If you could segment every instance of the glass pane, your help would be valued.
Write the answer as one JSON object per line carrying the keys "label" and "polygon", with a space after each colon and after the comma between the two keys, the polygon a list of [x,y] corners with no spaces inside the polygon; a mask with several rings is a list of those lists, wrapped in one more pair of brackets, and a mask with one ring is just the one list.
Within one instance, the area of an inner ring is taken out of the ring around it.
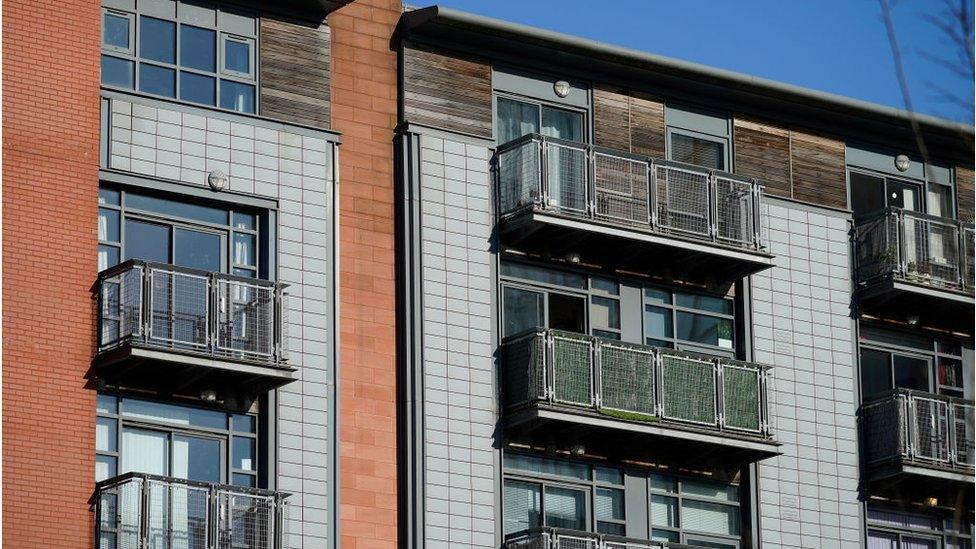
{"label": "glass pane", "polygon": [[737,507],[691,500],[682,501],[681,516],[683,529],[713,534],[739,535],[739,511]]}
{"label": "glass pane", "polygon": [[652,534],[650,539],[656,541],[668,541],[676,543],[680,541],[680,536],[678,532],[671,531],[658,529],[652,529]]}
{"label": "glass pane", "polygon": [[624,492],[621,490],[600,488],[596,488],[594,506],[597,520],[624,520]]}
{"label": "glass pane", "polygon": [[140,38],[139,42],[140,46],[139,56],[144,59],[149,59],[175,65],[176,59],[176,46],[175,23],[146,16],[141,16]]}
{"label": "glass pane", "polygon": [[855,172],[850,172],[850,182],[852,207],[855,217],[863,217],[883,209],[885,205],[884,188],[884,182],[883,178],[868,175]]}
{"label": "glass pane", "polygon": [[591,280],[591,288],[595,291],[599,291],[614,295],[619,295],[619,285],[616,281],[598,277],[593,277]]}
{"label": "glass pane", "polygon": [[236,276],[244,277],[249,278],[257,278],[256,270],[252,269],[239,268],[235,267],[231,272]]}
{"label": "glass pane", "polygon": [[872,396],[892,389],[890,355],[886,352],[868,349],[862,349],[860,354],[861,356],[861,380],[863,396],[866,399]]}
{"label": "glass pane", "polygon": [[868,549],[898,549],[898,534],[869,530],[868,535]]}
{"label": "glass pane", "polygon": [[122,404],[122,413],[127,417],[156,421],[179,425],[202,427],[216,429],[227,429],[227,417],[225,413],[219,411],[172,404],[167,404],[129,398],[124,398]]}
{"label": "glass pane", "polygon": [[665,304],[671,304],[672,300],[670,291],[649,287],[644,289],[645,300],[651,302],[656,301]]}
{"label": "glass pane", "polygon": [[925,538],[913,536],[902,536],[902,549],[937,549],[939,545],[937,540],[929,538]]}
{"label": "glass pane", "polygon": [[139,79],[140,77],[139,89],[144,92],[169,97],[175,97],[175,70],[148,64],[143,62],[139,67]]}
{"label": "glass pane", "polygon": [[697,480],[684,480],[682,483],[682,493],[685,494],[726,500],[731,502],[735,502],[739,500],[739,491],[737,486],[718,482],[703,481]]}
{"label": "glass pane", "polygon": [[591,335],[602,338],[620,341],[621,337],[619,333],[607,331],[605,330],[593,329]]}
{"label": "glass pane", "polygon": [[961,538],[947,537],[946,540],[946,549],[971,549],[972,545],[970,540]]}
{"label": "glass pane", "polygon": [[124,428],[122,438],[122,473],[133,472],[161,475],[169,475],[169,435],[164,432],[142,429]]}
{"label": "glass pane", "polygon": [[227,210],[202,205],[129,192],[126,196],[126,204],[128,208],[158,213],[170,216],[223,225],[227,223],[228,215]]}
{"label": "glass pane", "polygon": [[938,371],[938,381],[940,385],[957,388],[961,390],[963,387],[963,369],[962,362],[958,359],[940,357],[937,359],[939,364]]}
{"label": "glass pane", "polygon": [[256,442],[254,439],[245,437],[233,437],[233,468],[251,471],[256,471]]}
{"label": "glass pane", "polygon": [[508,534],[540,526],[541,498],[539,485],[514,481],[505,481],[503,497],[504,515],[504,534]]}
{"label": "glass pane", "polygon": [[180,66],[211,72],[216,72],[216,56],[215,31],[183,24],[180,29],[181,34],[180,55]]}
{"label": "glass pane", "polygon": [[545,491],[545,525],[557,528],[565,528],[579,530],[586,530],[585,515],[585,493],[579,490],[546,486]]}
{"label": "glass pane", "polygon": [[621,485],[623,484],[623,473],[618,469],[596,466],[594,469],[595,481],[600,482]]}
{"label": "glass pane", "polygon": [[676,305],[683,307],[731,315],[733,314],[733,304],[731,300],[719,297],[707,296],[699,294],[688,294],[680,292],[676,294]]}
{"label": "glass pane", "polygon": [[232,481],[233,485],[253,488],[256,487],[256,477],[253,475],[241,473],[233,473],[232,477]]}
{"label": "glass pane", "polygon": [[678,516],[677,498],[658,495],[652,495],[650,508],[651,520],[652,525],[656,526],[675,527],[679,527]]}
{"label": "glass pane", "polygon": [[256,229],[256,217],[254,214],[250,214],[238,212],[234,212],[233,217],[233,224],[234,228],[252,230]]}
{"label": "glass pane", "polygon": [[728,319],[722,319],[693,313],[677,312],[677,339],[717,346],[729,349],[733,348],[733,336],[732,321]]}
{"label": "glass pane", "polygon": [[673,337],[672,319],[670,310],[648,305],[645,308],[645,336],[656,338],[669,338]]}
{"label": "glass pane", "polygon": [[238,414],[232,415],[232,422],[233,430],[239,432],[247,432],[252,433],[256,432],[256,424],[255,417],[253,416]]}
{"label": "glass pane", "polygon": [[568,140],[582,142],[583,140],[583,117],[581,113],[543,106],[542,109],[542,126],[541,133],[546,136]]}
{"label": "glass pane", "polygon": [[624,524],[598,521],[597,524],[597,532],[603,534],[608,534],[620,536],[626,536],[626,529]]}
{"label": "glass pane", "polygon": [[962,354],[961,346],[958,342],[950,341],[939,341],[937,349],[939,353],[957,356],[961,356]]}
{"label": "glass pane", "polygon": [[117,420],[112,418],[98,417],[96,425],[96,450],[113,452],[117,451]]}
{"label": "glass pane", "polygon": [[103,245],[98,245],[98,270],[102,271],[119,263],[119,256],[120,252],[119,247]]}
{"label": "glass pane", "polygon": [[256,239],[255,235],[238,233],[234,233],[234,263],[242,265],[251,266],[256,265]]}
{"label": "glass pane", "polygon": [[127,50],[130,48],[129,18],[124,16],[108,12],[105,12],[103,18],[103,44],[107,46],[111,46]]}
{"label": "glass pane", "polygon": [[111,395],[97,394],[96,409],[98,413],[109,413],[113,414],[117,413],[117,397]]}
{"label": "glass pane", "polygon": [[177,478],[208,482],[221,482],[221,461],[220,440],[180,435],[173,435],[173,470],[172,475]]}
{"label": "glass pane", "polygon": [[869,507],[867,515],[868,521],[881,525],[917,529],[927,529],[932,530],[940,528],[940,520],[928,515],[895,511],[873,507]]}
{"label": "glass pane", "polygon": [[537,327],[544,327],[544,297],[542,293],[518,288],[505,287],[503,291],[504,315],[504,325],[503,336],[509,336]]}
{"label": "glass pane", "polygon": [[254,113],[254,86],[226,80],[221,80],[220,103],[220,107],[240,112],[250,113]]}
{"label": "glass pane", "polygon": [[897,355],[893,355],[893,361],[895,386],[899,388],[914,389],[924,391],[930,391],[930,373],[929,362],[924,359]]}
{"label": "glass pane", "polygon": [[96,456],[95,478],[96,482],[108,479],[117,475],[117,458],[113,456],[97,455]]}
{"label": "glass pane", "polygon": [[134,84],[134,62],[132,61],[106,55],[101,55],[101,83],[106,85],[132,88]]}
{"label": "glass pane", "polygon": [[674,478],[656,474],[650,474],[650,486],[652,490],[659,490],[673,493],[677,491],[677,483]]}
{"label": "glass pane", "polygon": [[497,104],[498,114],[497,118],[498,130],[497,140],[499,144],[505,143],[527,134],[534,133],[539,133],[539,107],[536,105],[504,98],[497,98]]}
{"label": "glass pane", "polygon": [[502,276],[524,279],[557,286],[562,286],[568,288],[584,290],[587,288],[587,280],[585,276],[578,274],[559,271],[536,266],[518,263],[502,262],[501,269]]}
{"label": "glass pane", "polygon": [[221,272],[221,249],[222,235],[198,231],[176,227],[175,232],[175,265],[215,272]]}
{"label": "glass pane", "polygon": [[620,307],[619,300],[615,299],[596,296],[592,296],[591,300],[592,304],[591,311],[592,316],[591,321],[591,326],[605,328],[616,329],[620,329]]}
{"label": "glass pane", "polygon": [[244,74],[250,74],[250,43],[229,39],[224,40],[225,48],[225,52],[224,65],[226,70]]}
{"label": "glass pane", "polygon": [[650,346],[664,348],[673,349],[675,344],[671,341],[660,340],[651,338],[646,338],[645,343]]}
{"label": "glass pane", "polygon": [[139,259],[166,263],[170,263],[170,230],[168,226],[127,219],[125,223],[126,240],[125,245],[125,259]]}
{"label": "glass pane", "polygon": [[887,182],[887,188],[888,196],[887,205],[893,207],[901,208],[913,211],[921,211],[921,196],[920,186],[916,184],[898,180],[890,179]]}
{"label": "glass pane", "polygon": [[216,91],[215,93],[216,80],[215,78],[188,72],[181,72],[180,79],[180,98],[186,101],[209,105],[215,105]]}
{"label": "glass pane", "polygon": [[120,211],[103,208],[99,208],[98,239],[103,241],[120,242]]}
{"label": "glass pane", "polygon": [[737,549],[737,544],[732,542],[716,541],[712,539],[705,539],[695,536],[688,536],[686,542],[690,545],[696,548],[709,549]]}
{"label": "glass pane", "polygon": [[928,183],[927,202],[928,213],[934,215],[947,218],[953,218],[952,197],[952,192],[951,187],[932,182]]}
{"label": "glass pane", "polygon": [[586,303],[585,298],[561,294],[550,293],[548,297],[548,328],[578,333],[586,333]]}
{"label": "glass pane", "polygon": [[712,169],[724,170],[724,145],[720,142],[699,138],[678,133],[671,133],[671,160],[691,164]]}
{"label": "glass pane", "polygon": [[534,473],[571,478],[581,480],[590,480],[589,466],[585,464],[513,453],[506,453],[504,459],[504,468],[527,471]]}
{"label": "glass pane", "polygon": [[119,205],[120,201],[120,193],[118,190],[103,188],[99,188],[99,197],[98,201],[99,205],[105,204],[110,205]]}

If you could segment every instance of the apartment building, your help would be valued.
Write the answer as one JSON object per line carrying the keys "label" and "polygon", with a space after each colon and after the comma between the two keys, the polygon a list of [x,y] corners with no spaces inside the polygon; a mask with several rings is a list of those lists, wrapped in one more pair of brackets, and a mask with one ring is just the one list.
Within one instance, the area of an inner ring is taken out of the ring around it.
{"label": "apartment building", "polygon": [[[395,112],[396,57],[386,43],[363,42],[364,31],[391,34],[402,8],[394,1],[199,2],[192,0],[109,0],[80,2],[9,2],[5,4],[4,101],[4,544],[10,547],[320,548],[395,543],[395,422],[392,140]],[[346,527],[339,531],[340,500]],[[350,465],[339,481],[343,460]]]}
{"label": "apartment building", "polygon": [[405,11],[395,40],[400,66],[397,173],[401,391],[401,546],[538,548],[755,547],[972,548],[973,508],[973,127],[920,115],[914,121],[901,111],[439,7]]}

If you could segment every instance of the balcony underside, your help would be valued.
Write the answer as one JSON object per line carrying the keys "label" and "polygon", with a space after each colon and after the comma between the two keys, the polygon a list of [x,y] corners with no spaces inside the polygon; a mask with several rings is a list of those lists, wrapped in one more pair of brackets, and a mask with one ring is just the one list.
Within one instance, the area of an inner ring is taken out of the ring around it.
{"label": "balcony underside", "polygon": [[974,495],[974,472],[970,470],[899,460],[891,462],[869,465],[867,480],[873,494],[886,495],[896,495],[917,500],[923,500],[930,497],[935,497],[943,503],[956,501],[960,497],[965,497],[965,501],[971,501]]}
{"label": "balcony underside", "polygon": [[613,226],[589,220],[584,220],[526,209],[503,220],[500,225],[502,242],[523,252],[545,254],[554,257],[564,258],[571,254],[579,254],[583,263],[600,265],[605,267],[643,273],[664,278],[718,286],[723,286],[772,266],[772,256],[758,251],[751,251],[675,234],[653,233]]}
{"label": "balcony underside", "polygon": [[161,395],[184,395],[196,398],[204,389],[217,391],[217,399],[230,409],[246,410],[258,396],[293,381],[294,368],[263,365],[253,362],[218,358],[170,349],[165,349],[129,343],[125,343],[115,348],[102,352],[95,359],[90,375],[94,379],[109,386],[152,392]]}
{"label": "balcony underside", "polygon": [[942,288],[900,280],[889,276],[874,282],[860,289],[858,295],[861,312],[875,317],[892,319],[905,322],[910,315],[917,315],[919,319],[918,325],[928,327],[966,333],[972,332],[974,306],[976,302],[973,295]]}
{"label": "balcony underside", "polygon": [[505,413],[504,424],[506,441],[541,446],[557,446],[583,445],[588,452],[620,460],[648,461],[719,468],[735,468],[781,454],[778,443],[771,440],[725,431],[721,433],[670,422],[649,422],[624,420],[594,411],[546,403],[536,403]]}

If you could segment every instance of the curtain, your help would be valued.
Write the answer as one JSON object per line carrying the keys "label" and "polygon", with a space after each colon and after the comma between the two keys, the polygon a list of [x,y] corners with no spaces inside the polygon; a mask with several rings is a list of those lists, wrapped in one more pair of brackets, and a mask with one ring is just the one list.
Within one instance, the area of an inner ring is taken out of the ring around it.
{"label": "curtain", "polygon": [[498,115],[498,140],[499,144],[508,142],[527,134],[539,132],[539,106],[531,104],[499,97],[497,101]]}

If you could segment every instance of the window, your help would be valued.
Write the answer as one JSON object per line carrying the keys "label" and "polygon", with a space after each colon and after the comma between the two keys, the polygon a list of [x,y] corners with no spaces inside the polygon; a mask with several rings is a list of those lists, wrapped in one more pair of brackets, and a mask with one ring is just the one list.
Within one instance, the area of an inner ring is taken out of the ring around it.
{"label": "window", "polygon": [[136,12],[104,7],[102,14],[102,47],[101,64],[103,85],[134,90],[154,95],[246,113],[256,113],[256,61],[257,21],[255,16],[235,9],[215,8],[188,2],[165,3],[139,2]]}
{"label": "window", "polygon": [[720,170],[726,170],[726,156],[727,140],[701,135],[696,135],[680,130],[670,130],[669,134],[670,144],[670,160],[690,164],[706,168]]}
{"label": "window", "polygon": [[741,521],[739,505],[739,486],[731,484],[702,480],[651,474],[647,480],[650,497],[649,508],[651,539],[655,540],[677,542],[707,547],[738,548],[741,527]]}
{"label": "window", "polygon": [[213,272],[226,272],[255,279],[259,276],[258,252],[259,238],[257,213],[194,203],[138,191],[126,191],[102,186],[99,191],[98,256],[99,271],[129,259],[139,259],[171,264]]}
{"label": "window", "polygon": [[897,388],[929,392],[958,397],[965,396],[965,371],[963,363],[963,349],[958,341],[943,339],[935,340],[906,333],[883,330],[865,325],[862,329],[860,354],[861,389],[864,400]]}
{"label": "window", "polygon": [[104,394],[98,394],[97,400],[96,447],[96,481],[102,480],[129,472],[138,472],[191,480],[257,487],[257,417],[249,414],[236,414],[210,409]]}
{"label": "window", "polygon": [[687,108],[671,105],[665,105],[665,116],[667,123],[667,140],[666,147],[668,159],[709,169],[731,171],[729,154],[731,133],[729,118],[726,114],[708,112],[694,108]]}
{"label": "window", "polygon": [[867,510],[868,536],[868,549],[972,549],[972,535],[971,526],[973,518],[971,514],[961,523],[948,516],[908,512],[869,505]]}
{"label": "window", "polygon": [[852,207],[855,216],[860,217],[868,216],[886,207],[891,207],[920,212],[924,211],[945,217],[952,217],[951,198],[951,189],[947,186],[931,182],[927,193],[929,205],[926,209],[922,183],[915,181],[865,173],[851,170],[849,175],[851,191]]}
{"label": "window", "polygon": [[537,133],[550,137],[580,142],[584,141],[584,132],[583,113],[533,102],[529,102],[505,97],[497,97],[497,142],[501,144],[531,133]]}
{"label": "window", "polygon": [[646,344],[654,346],[672,348],[712,348],[726,354],[735,349],[734,326],[734,304],[730,298],[668,290],[654,287],[646,287],[644,291],[644,331]]}

